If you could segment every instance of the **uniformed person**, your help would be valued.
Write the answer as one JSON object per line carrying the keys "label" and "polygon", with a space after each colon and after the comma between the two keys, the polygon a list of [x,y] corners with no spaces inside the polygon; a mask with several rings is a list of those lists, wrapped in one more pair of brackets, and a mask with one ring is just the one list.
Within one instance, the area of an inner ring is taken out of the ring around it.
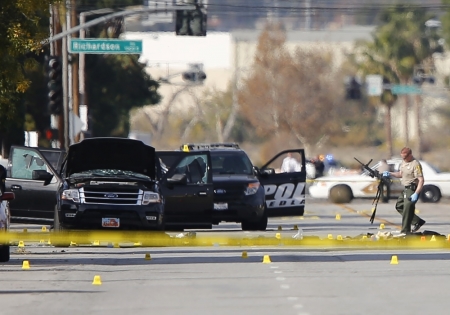
{"label": "uniformed person", "polygon": [[[401,178],[401,182],[404,187],[404,190],[398,198],[396,205],[396,209],[402,216],[402,226],[401,233],[406,235],[418,231],[426,222],[415,214],[415,205],[418,200],[421,191],[424,184],[424,180],[421,163],[413,157],[411,148],[404,147],[401,151],[401,156],[403,160],[400,166],[400,170],[397,172],[383,172],[383,176],[389,177],[391,176]],[[411,224],[414,227],[411,229]]]}

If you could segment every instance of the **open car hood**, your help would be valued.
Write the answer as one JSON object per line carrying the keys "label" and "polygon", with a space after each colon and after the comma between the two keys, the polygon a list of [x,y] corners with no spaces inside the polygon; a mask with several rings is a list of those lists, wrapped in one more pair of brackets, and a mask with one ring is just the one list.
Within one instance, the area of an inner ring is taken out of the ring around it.
{"label": "open car hood", "polygon": [[145,175],[155,180],[155,149],[147,145],[140,141],[126,138],[90,138],[84,140],[79,143],[70,146],[67,157],[67,163],[65,172],[65,176],[68,177],[72,174],[97,169],[113,169],[125,171],[130,171]]}

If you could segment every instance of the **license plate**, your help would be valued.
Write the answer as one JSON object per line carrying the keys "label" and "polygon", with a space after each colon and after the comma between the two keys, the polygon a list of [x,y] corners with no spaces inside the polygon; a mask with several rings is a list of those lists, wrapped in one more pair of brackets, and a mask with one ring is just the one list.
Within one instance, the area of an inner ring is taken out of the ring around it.
{"label": "license plate", "polygon": [[117,228],[120,226],[120,219],[118,218],[102,218],[102,227]]}
{"label": "license plate", "polygon": [[226,203],[214,203],[214,210],[227,210],[228,208],[228,204]]}

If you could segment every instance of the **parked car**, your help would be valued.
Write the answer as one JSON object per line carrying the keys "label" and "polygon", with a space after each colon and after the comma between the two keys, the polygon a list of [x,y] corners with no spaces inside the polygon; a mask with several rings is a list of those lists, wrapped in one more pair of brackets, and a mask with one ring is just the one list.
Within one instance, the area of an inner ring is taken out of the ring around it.
{"label": "parked car", "polygon": [[[369,176],[368,172],[365,171],[359,174],[355,174],[336,176],[327,176],[316,179],[309,189],[310,195],[314,198],[327,198],[331,201],[337,203],[347,203],[356,198],[374,198],[376,194],[378,186],[378,180]],[[450,173],[444,173],[429,163],[421,160],[425,182],[420,197],[423,202],[438,202],[442,196],[450,197]],[[399,178],[392,178],[391,191],[390,198],[397,198],[404,188]],[[391,172],[398,171],[402,160],[400,159],[387,160]],[[380,165],[380,161],[370,168],[376,170]]]}
{"label": "parked car", "polygon": [[[243,230],[266,230],[268,217],[293,216],[302,216],[304,212],[305,200],[305,189],[306,175],[304,149],[286,150],[277,154],[268,162],[260,168],[254,166],[246,152],[235,143],[202,143],[196,144],[190,143],[181,146],[181,150],[192,152],[199,150],[209,150],[211,156],[214,193],[214,208],[212,214],[213,225],[222,222],[240,222]],[[283,159],[289,153],[298,163],[298,170],[288,173],[275,172],[275,169],[280,169]]]}
{"label": "parked car", "polygon": [[123,138],[91,138],[70,146],[67,154],[62,149],[49,149],[12,146],[7,171],[6,190],[16,193],[16,199],[10,203],[11,222],[54,224],[55,229],[73,228],[80,229],[161,229],[180,228],[207,228],[212,226],[210,215],[213,207],[213,198],[212,175],[208,170],[203,183],[187,182],[191,171],[187,166],[198,157],[202,158],[210,170],[211,162],[209,151],[187,152],[159,152],[170,159],[169,170],[163,175],[153,147],[145,145],[141,141]]}
{"label": "parked car", "polygon": [[[159,151],[136,140],[120,138],[91,138],[70,146],[68,153],[60,149],[33,148],[20,146],[12,146],[7,169],[6,190],[15,192],[17,198],[10,204],[11,222],[24,223],[53,224],[55,229],[163,229],[167,230],[208,229],[222,221],[243,222],[243,230],[266,229],[268,216],[303,216],[305,203],[305,183],[306,177],[304,151],[300,149],[282,151],[260,168],[254,167],[245,152],[237,147],[199,147],[186,151]],[[291,173],[276,173],[275,169],[280,167],[282,158],[289,152],[295,153],[302,164],[301,170]],[[245,169],[237,170],[244,163]],[[226,162],[227,157],[234,158]]]}
{"label": "parked car", "polygon": [[[4,232],[9,230],[10,224],[10,219],[9,202],[15,199],[15,195],[11,192],[4,192],[2,195],[0,192],[0,231]],[[0,262],[8,262],[10,259],[10,244],[0,244]]]}

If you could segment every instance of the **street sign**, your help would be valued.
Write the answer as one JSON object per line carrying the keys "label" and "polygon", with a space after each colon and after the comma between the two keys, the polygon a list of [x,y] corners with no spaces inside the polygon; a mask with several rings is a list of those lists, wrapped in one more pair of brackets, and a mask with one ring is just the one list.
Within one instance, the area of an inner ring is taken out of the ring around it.
{"label": "street sign", "polygon": [[142,40],[132,40],[110,39],[78,39],[74,38],[70,40],[69,51],[71,53],[99,54],[138,54],[142,53]]}
{"label": "street sign", "polygon": [[367,92],[369,96],[379,96],[382,94],[383,88],[383,80],[381,75],[367,75],[366,78]]}
{"label": "street sign", "polygon": [[398,94],[396,95],[403,94],[422,94],[422,90],[418,87],[414,85],[393,85],[392,84],[391,89],[392,94]]}

